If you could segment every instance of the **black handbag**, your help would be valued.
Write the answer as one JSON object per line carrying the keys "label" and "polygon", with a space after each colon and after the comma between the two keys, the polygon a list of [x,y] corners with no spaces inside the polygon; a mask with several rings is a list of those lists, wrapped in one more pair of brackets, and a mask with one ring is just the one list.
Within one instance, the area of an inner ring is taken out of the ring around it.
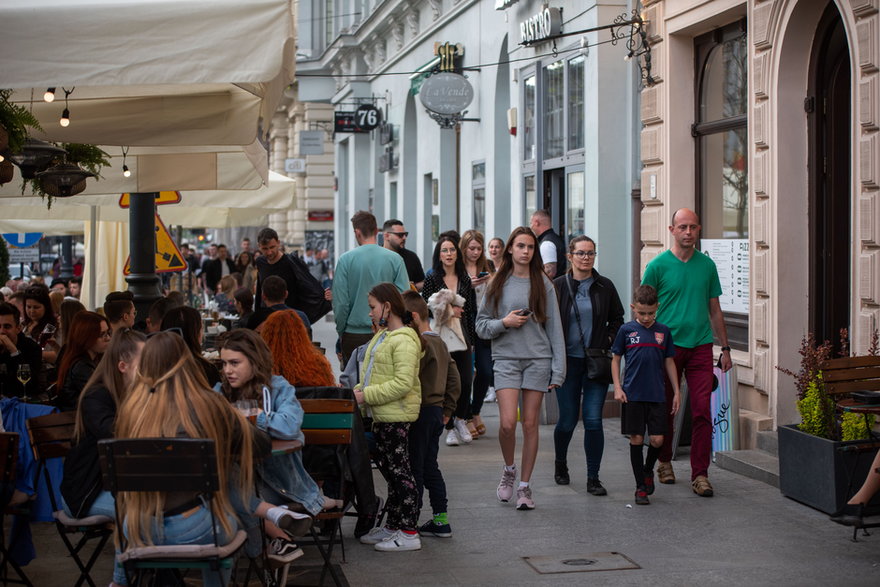
{"label": "black handbag", "polygon": [[574,293],[568,277],[566,277],[565,282],[568,288],[584,352],[584,359],[586,368],[586,372],[588,379],[605,384],[611,384],[613,381],[611,373],[611,369],[612,355],[610,350],[594,348],[588,348],[587,344],[583,336],[583,330],[581,324],[581,319]]}

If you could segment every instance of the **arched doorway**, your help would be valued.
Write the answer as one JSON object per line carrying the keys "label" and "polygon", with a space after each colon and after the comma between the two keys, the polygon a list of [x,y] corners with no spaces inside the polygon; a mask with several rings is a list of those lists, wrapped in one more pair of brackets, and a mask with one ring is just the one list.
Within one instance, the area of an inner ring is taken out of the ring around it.
{"label": "arched doorway", "polygon": [[843,23],[835,3],[830,1],[819,22],[812,49],[809,76],[809,96],[806,104],[809,126],[810,198],[809,206],[810,278],[810,329],[819,341],[829,340],[838,348],[840,328],[850,328],[851,282],[851,78],[850,57]]}

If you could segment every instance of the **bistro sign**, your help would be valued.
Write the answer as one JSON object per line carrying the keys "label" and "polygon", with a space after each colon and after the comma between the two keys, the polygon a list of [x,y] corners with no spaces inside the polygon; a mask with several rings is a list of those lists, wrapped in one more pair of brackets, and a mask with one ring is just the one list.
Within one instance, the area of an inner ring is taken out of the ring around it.
{"label": "bistro sign", "polygon": [[526,45],[557,36],[561,33],[562,23],[562,8],[556,8],[544,7],[543,10],[520,23],[521,44]]}
{"label": "bistro sign", "polygon": [[463,75],[454,73],[437,73],[429,77],[423,82],[419,91],[420,99],[425,108],[432,112],[443,115],[451,115],[463,112],[472,101],[474,97],[474,91],[472,85]]}

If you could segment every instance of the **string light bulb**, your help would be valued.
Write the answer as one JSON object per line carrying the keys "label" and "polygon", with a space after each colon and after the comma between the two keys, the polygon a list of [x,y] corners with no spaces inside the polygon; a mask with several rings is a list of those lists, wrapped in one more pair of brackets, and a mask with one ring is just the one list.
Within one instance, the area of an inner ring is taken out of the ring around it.
{"label": "string light bulb", "polygon": [[65,107],[62,113],[62,115],[59,121],[60,126],[67,128],[70,124],[69,96],[75,89],[75,87],[70,90],[66,90],[63,86],[62,89],[65,94]]}
{"label": "string light bulb", "polygon": [[52,103],[54,101],[56,88],[54,87],[49,87],[44,94],[44,101],[48,103]]}
{"label": "string light bulb", "polygon": [[126,178],[131,177],[131,172],[129,168],[126,163],[126,159],[128,151],[131,147],[122,147],[123,161],[122,171],[122,175]]}

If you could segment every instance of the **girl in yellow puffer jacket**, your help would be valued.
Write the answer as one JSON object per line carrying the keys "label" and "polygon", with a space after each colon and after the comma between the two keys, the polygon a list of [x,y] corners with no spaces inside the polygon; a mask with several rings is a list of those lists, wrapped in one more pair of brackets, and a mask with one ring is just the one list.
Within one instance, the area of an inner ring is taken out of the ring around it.
{"label": "girl in yellow puffer jacket", "polygon": [[360,382],[355,388],[355,396],[359,404],[367,404],[371,410],[373,419],[373,431],[377,446],[376,463],[388,485],[388,498],[386,504],[386,526],[375,528],[360,538],[361,543],[374,545],[376,550],[385,552],[419,550],[421,546],[417,526],[419,508],[417,491],[409,459],[408,438],[410,424],[418,419],[421,403],[421,390],[418,374],[423,345],[419,333],[410,325],[412,317],[405,309],[402,297],[395,284],[383,283],[372,288],[368,298],[371,320],[378,330],[368,345],[361,370]]}

